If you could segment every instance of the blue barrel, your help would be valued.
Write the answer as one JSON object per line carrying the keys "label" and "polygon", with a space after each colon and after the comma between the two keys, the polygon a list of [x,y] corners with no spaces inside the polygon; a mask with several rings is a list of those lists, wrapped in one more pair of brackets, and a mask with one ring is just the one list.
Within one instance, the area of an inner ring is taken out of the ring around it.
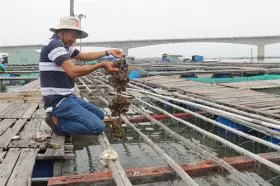
{"label": "blue barrel", "polygon": [[[235,129],[243,132],[248,133],[251,129],[245,126],[241,125],[238,123],[232,121],[226,118],[220,116],[218,117],[217,117],[216,121],[221,123],[225,125]],[[219,131],[226,135],[229,135],[230,133],[230,132],[224,129],[221,129],[220,127]]]}

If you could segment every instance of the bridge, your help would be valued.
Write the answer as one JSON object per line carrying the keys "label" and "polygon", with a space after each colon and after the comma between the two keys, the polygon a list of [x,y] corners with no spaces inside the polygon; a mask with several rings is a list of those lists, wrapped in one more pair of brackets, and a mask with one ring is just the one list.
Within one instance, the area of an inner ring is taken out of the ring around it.
{"label": "bridge", "polygon": [[[206,42],[221,43],[247,44],[248,45],[256,45],[258,49],[257,56],[258,60],[263,60],[265,56],[265,45],[280,43],[280,35],[273,36],[258,36],[236,37],[223,37],[201,38],[189,38],[167,39],[158,39],[136,40],[113,41],[86,42],[82,42],[81,45],[85,47],[103,47],[122,48],[124,52],[128,55],[128,50],[132,48],[136,48],[146,46],[157,45],[161,44],[182,43]],[[39,49],[44,45],[40,44],[36,44],[34,45],[29,45],[7,46],[0,46],[0,52],[8,53],[17,50],[23,49],[27,49],[34,50]]]}

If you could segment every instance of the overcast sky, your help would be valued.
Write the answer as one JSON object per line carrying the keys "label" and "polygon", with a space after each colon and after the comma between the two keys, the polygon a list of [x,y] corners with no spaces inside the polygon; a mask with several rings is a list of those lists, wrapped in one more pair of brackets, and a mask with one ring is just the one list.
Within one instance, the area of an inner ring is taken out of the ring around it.
{"label": "overcast sky", "polygon": [[[177,38],[206,37],[245,36],[280,35],[280,0],[75,0],[75,14],[83,14],[87,16],[82,21],[82,28],[89,33],[89,37],[84,41],[98,41],[140,39]],[[9,45],[34,44],[43,43],[51,34],[48,28],[58,25],[60,17],[69,15],[70,4],[70,0],[0,0],[0,16],[1,24],[0,45]],[[252,47],[255,55],[256,51],[256,46],[226,44],[197,43],[164,45],[138,48],[130,50],[131,55],[138,55],[141,57],[155,55],[159,55],[163,52],[190,55],[193,53],[200,53],[207,56],[226,56],[245,55],[249,54]],[[266,55],[279,55],[280,44],[272,45],[266,47]]]}

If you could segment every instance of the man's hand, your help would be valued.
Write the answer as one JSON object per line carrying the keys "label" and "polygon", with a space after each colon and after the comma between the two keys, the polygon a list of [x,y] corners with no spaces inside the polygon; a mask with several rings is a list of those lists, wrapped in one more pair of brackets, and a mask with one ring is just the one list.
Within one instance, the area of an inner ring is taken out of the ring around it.
{"label": "man's hand", "polygon": [[113,62],[103,62],[101,63],[103,68],[108,72],[110,73],[117,72],[120,70],[114,66]]}
{"label": "man's hand", "polygon": [[121,58],[125,56],[125,55],[121,50],[117,49],[110,49],[108,50],[107,50],[109,54],[109,55],[113,55],[114,57]]}

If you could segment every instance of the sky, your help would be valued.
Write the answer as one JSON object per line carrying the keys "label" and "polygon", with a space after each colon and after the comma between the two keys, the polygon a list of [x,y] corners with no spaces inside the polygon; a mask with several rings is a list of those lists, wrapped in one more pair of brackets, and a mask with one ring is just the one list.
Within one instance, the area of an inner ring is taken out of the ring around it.
{"label": "sky", "polygon": [[[75,14],[83,14],[87,17],[82,20],[82,28],[89,33],[89,37],[83,41],[110,41],[119,40],[154,39],[185,38],[208,37],[260,36],[269,35],[280,35],[280,0],[75,0]],[[38,44],[43,43],[52,35],[48,28],[58,26],[60,17],[70,15],[70,0],[0,0],[0,19],[1,23],[0,46],[7,45]],[[140,57],[159,56],[163,53],[181,54],[188,57],[194,54],[200,54],[209,57],[234,56],[251,56],[251,49],[256,56],[257,46],[248,45],[211,43],[181,43],[177,44],[160,45],[130,49],[129,55]],[[266,46],[266,56],[276,55],[280,56],[280,43]],[[99,50],[98,48],[86,48],[83,50]]]}

